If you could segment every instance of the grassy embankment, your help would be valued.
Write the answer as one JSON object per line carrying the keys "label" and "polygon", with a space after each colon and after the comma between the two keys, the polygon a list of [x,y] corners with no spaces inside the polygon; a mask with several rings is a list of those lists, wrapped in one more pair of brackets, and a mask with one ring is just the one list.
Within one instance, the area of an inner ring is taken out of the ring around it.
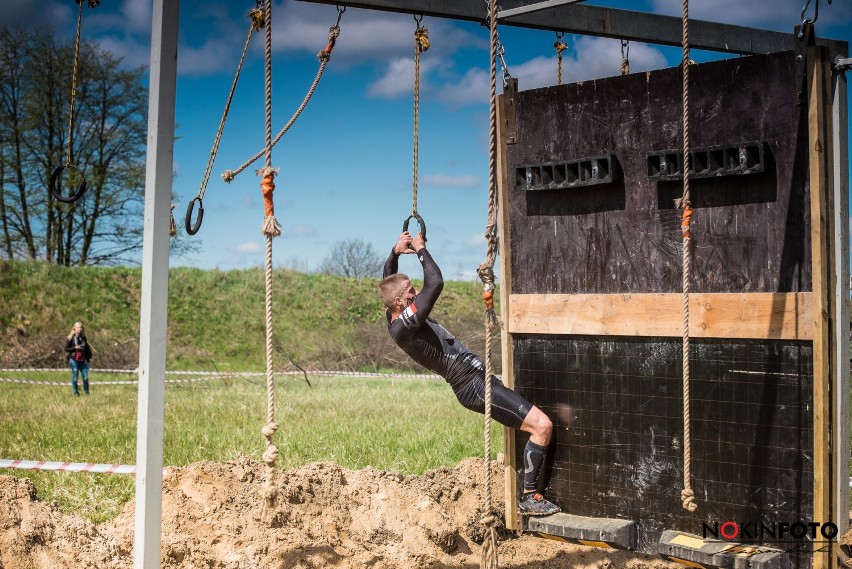
{"label": "grassy embankment", "polygon": [[[444,381],[419,379],[311,378],[312,388],[298,378],[286,376],[276,384],[276,418],[282,427],[274,438],[280,452],[279,467],[288,468],[327,459],[349,468],[375,467],[414,475],[482,453],[482,419],[459,406]],[[7,339],[0,354],[4,367],[61,367],[63,339],[74,320],[81,319],[96,350],[94,367],[134,367],[137,352],[140,270],[123,268],[63,268],[45,265],[17,263],[0,265],[0,328]],[[72,398],[69,387],[0,383],[0,458],[131,464],[135,462],[136,391],[133,385],[98,385],[96,380],[133,379],[129,376],[92,375],[92,397]],[[404,370],[405,356],[388,341],[375,291],[376,280],[356,280],[278,271],[275,277],[276,366],[293,370],[286,357],[309,369]],[[263,370],[263,278],[260,270],[222,272],[176,268],[170,275],[168,369]],[[244,455],[259,460],[265,444],[260,432],[266,413],[265,383],[261,378],[170,384],[166,392],[165,465],[179,466],[202,460],[225,461]],[[57,501],[64,509],[96,522],[112,517],[133,494],[133,479],[125,476],[19,471],[1,472],[33,478],[43,499]],[[448,282],[438,316],[479,350],[483,337],[478,285]],[[23,379],[67,381],[69,373],[62,367],[57,373],[3,374]],[[493,429],[493,452],[502,448],[502,432]]]}

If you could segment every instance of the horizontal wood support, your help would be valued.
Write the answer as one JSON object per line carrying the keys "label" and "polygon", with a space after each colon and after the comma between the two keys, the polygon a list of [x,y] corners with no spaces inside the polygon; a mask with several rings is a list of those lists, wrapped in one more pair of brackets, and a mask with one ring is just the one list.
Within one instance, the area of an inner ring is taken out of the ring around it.
{"label": "horizontal wood support", "polygon": [[[588,294],[566,295],[511,294],[509,298],[509,316],[508,329],[510,333],[681,337],[683,320],[683,295],[679,293],[642,293],[638,294]],[[695,293],[689,295],[689,314],[690,338],[727,338],[811,340],[813,336],[813,322],[810,293]]]}

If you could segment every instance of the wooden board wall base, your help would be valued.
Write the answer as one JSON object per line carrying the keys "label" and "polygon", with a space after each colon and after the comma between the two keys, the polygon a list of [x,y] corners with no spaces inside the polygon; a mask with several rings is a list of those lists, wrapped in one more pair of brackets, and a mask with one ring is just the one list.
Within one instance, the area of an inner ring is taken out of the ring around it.
{"label": "wooden board wall base", "polygon": [[[627,294],[510,294],[508,333],[588,335],[607,335],[653,337],[681,337],[683,321],[683,295],[679,293],[639,293]],[[694,338],[727,338],[811,340],[813,335],[812,294],[808,292],[802,293],[694,293],[689,295],[689,316],[690,336]]]}
{"label": "wooden board wall base", "polygon": [[699,536],[671,530],[667,530],[662,533],[658,547],[659,555],[690,567],[715,568],[746,567],[753,569],[792,569],[791,557],[783,551],[763,546],[710,539],[703,539]]}
{"label": "wooden board wall base", "polygon": [[535,533],[543,537],[591,546],[618,549],[634,550],[636,546],[636,530],[635,523],[631,520],[586,517],[562,513],[558,513],[549,516],[539,517],[531,517],[525,516],[522,521],[524,530]]}

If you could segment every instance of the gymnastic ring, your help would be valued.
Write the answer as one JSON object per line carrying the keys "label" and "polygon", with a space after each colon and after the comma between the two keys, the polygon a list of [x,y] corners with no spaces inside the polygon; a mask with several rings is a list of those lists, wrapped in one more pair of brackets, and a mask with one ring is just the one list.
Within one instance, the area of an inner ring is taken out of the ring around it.
{"label": "gymnastic ring", "polygon": [[[51,192],[56,199],[63,203],[73,203],[79,200],[84,194],[87,188],[87,184],[84,173],[76,165],[69,164],[57,167],[52,173],[49,184]],[[69,168],[78,172],[83,179],[74,194],[66,197],[61,194],[56,185],[60,175],[64,170]]]}
{"label": "gymnastic ring", "polygon": [[411,219],[415,219],[418,223],[420,227],[420,234],[425,242],[426,238],[426,226],[424,221],[422,217],[417,213],[413,213],[404,221],[403,228],[403,232],[408,232],[409,223]]}
{"label": "gymnastic ring", "polygon": [[[185,217],[185,226],[186,232],[190,235],[195,235],[199,230],[202,223],[204,210],[202,201],[200,197],[195,197],[188,205]],[[194,208],[197,201],[199,205],[199,210],[197,218],[194,224],[191,221]]]}

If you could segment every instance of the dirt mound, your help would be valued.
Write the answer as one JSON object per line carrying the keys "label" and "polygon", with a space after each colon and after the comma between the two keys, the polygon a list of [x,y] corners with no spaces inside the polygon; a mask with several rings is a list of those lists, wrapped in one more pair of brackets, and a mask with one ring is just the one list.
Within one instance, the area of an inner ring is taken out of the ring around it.
{"label": "dirt mound", "polygon": [[[478,568],[482,533],[478,520],[483,487],[483,461],[469,458],[453,469],[443,468],[418,476],[405,476],[368,468],[354,472],[325,461],[294,470],[278,471],[274,482],[279,494],[276,507],[268,512],[262,512],[265,465],[244,459],[226,464],[204,462],[173,470],[164,479],[162,521],[162,567],[239,569],[258,568],[431,568]],[[30,480],[0,475],[0,569],[131,568],[134,525],[134,503],[129,503],[115,520],[96,526],[77,517],[62,514],[55,505],[39,501]],[[500,568],[602,569],[607,568],[655,569],[678,567],[655,557],[576,546],[525,535],[518,537],[501,528],[498,552]],[[495,462],[492,495],[497,503],[503,496],[500,466]]]}

